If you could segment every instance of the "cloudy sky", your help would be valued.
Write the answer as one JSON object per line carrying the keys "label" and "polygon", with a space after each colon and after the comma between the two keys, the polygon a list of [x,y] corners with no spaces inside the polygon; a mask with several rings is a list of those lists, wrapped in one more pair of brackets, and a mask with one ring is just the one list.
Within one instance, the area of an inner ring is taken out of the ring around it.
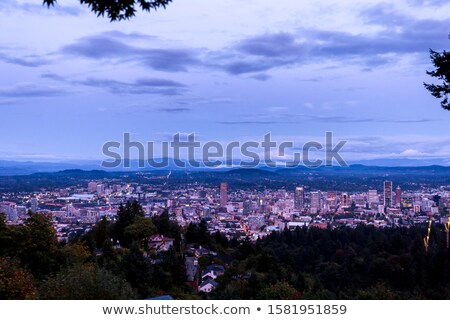
{"label": "cloudy sky", "polygon": [[102,146],[107,141],[122,141],[123,132],[130,132],[137,141],[165,141],[174,133],[195,133],[201,141],[261,140],[268,131],[278,141],[292,141],[299,144],[313,139],[324,140],[325,132],[332,131],[337,139],[349,140],[343,151],[349,160],[408,157],[425,158],[450,158],[450,112],[440,108],[439,102],[423,88],[423,81],[431,81],[424,72],[431,67],[428,49],[442,50],[450,48],[450,2],[442,0],[402,0],[396,1],[358,0],[279,0],[220,0],[176,0],[164,10],[138,15],[132,20],[112,23],[93,14],[74,0],[61,0],[51,11],[41,6],[42,0],[1,0],[0,5],[0,115],[0,159],[28,160],[71,159],[100,159]]}

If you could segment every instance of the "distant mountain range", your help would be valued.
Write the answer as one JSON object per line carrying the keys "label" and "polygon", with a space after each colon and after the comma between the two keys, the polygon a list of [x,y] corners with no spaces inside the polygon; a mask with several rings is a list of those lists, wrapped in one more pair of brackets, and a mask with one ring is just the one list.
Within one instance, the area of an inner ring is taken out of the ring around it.
{"label": "distant mountain range", "polygon": [[[130,168],[119,167],[110,169],[101,166],[101,160],[84,160],[72,161],[50,162],[20,161],[0,160],[0,176],[5,176],[28,175],[35,173],[49,172],[49,173],[75,169],[88,171],[93,170],[101,170],[109,172],[129,172],[140,171],[171,170],[208,171],[212,170],[220,172],[229,170],[233,168],[239,168],[240,159],[232,161],[231,166],[226,166],[218,168],[195,168],[187,163],[186,168],[181,168],[176,165],[174,159],[167,159],[169,166],[162,168],[156,168],[150,167],[146,162],[144,167],[139,167],[139,160],[130,160],[131,165]],[[349,162],[349,166],[362,165],[372,167],[414,167],[439,166],[445,167],[450,166],[450,159],[415,159],[403,158],[401,159],[386,159],[366,160]],[[282,165],[276,168],[268,168],[260,165],[259,169],[264,169],[270,171],[277,171],[284,168]],[[156,162],[161,162],[163,159],[155,159]],[[298,167],[300,170],[305,167]],[[291,167],[289,170],[296,169]],[[246,170],[244,167],[242,170]]]}

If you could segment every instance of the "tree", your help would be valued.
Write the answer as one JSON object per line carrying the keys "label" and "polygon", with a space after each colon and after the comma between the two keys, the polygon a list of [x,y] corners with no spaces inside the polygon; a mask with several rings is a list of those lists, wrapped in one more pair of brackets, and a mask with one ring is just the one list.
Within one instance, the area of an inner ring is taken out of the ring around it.
{"label": "tree", "polygon": [[124,234],[126,238],[132,239],[132,242],[139,242],[148,237],[156,233],[156,228],[153,223],[150,219],[138,216],[136,218],[134,223],[125,228]]}
{"label": "tree", "polygon": [[443,109],[450,110],[450,103],[448,95],[450,94],[450,52],[444,50],[443,52],[438,52],[430,49],[430,57],[436,69],[431,71],[426,71],[427,74],[438,79],[443,83],[438,85],[424,83],[425,88],[430,91],[433,96],[441,100],[442,98],[441,105]]}
{"label": "tree", "polygon": [[266,300],[282,300],[299,299],[300,293],[296,289],[289,284],[284,282],[280,282],[267,287],[260,292],[257,299]]}
{"label": "tree", "polygon": [[55,229],[54,229],[51,216],[43,214],[36,214],[29,211],[29,217],[25,222],[24,227],[19,228],[23,231],[20,241],[18,255],[22,263],[30,269],[30,270],[36,277],[41,278],[54,271],[57,269],[57,260],[58,246]]}
{"label": "tree", "polygon": [[126,234],[126,228],[134,224],[135,220],[139,217],[144,218],[144,212],[141,205],[135,200],[131,204],[128,200],[125,206],[120,205],[117,213],[117,219],[114,225],[114,239],[119,241],[120,245],[124,247],[129,247],[132,240],[129,234]]}
{"label": "tree", "polygon": [[152,267],[148,259],[145,258],[137,245],[133,245],[129,251],[123,258],[121,265],[125,278],[137,292],[140,298],[146,298],[150,297],[153,292],[152,281],[153,283],[153,272]]}
{"label": "tree", "polygon": [[121,278],[106,270],[95,267],[82,265],[63,270],[54,277],[47,280],[42,284],[40,291],[40,298],[44,299],[63,300],[113,300],[134,299],[136,296],[130,284]]}
{"label": "tree", "polygon": [[37,292],[32,275],[26,270],[21,267],[17,261],[7,258],[0,257],[0,299],[3,300],[11,299],[18,300],[29,299],[33,299],[37,297]]}
{"label": "tree", "polygon": [[[102,17],[106,14],[108,18],[112,21],[116,21],[127,20],[135,16],[136,9],[139,5],[142,11],[150,12],[152,10],[156,10],[161,7],[165,9],[166,7],[173,0],[80,0],[80,4],[87,4],[91,11]],[[44,0],[43,4],[49,7],[54,5],[58,0]]]}
{"label": "tree", "polygon": [[109,239],[109,235],[110,223],[106,218],[107,217],[103,217],[96,225],[93,230],[96,248],[102,248],[106,240]]}
{"label": "tree", "polygon": [[86,264],[92,262],[92,255],[87,245],[83,243],[78,241],[78,242],[66,246],[60,250],[62,257],[62,262],[64,266],[70,266]]}

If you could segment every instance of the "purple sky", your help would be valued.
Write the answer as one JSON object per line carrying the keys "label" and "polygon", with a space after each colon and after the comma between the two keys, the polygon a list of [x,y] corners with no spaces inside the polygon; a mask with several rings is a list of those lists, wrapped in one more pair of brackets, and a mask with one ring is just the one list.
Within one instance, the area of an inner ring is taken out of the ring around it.
{"label": "purple sky", "polygon": [[365,1],[347,0],[334,1],[196,0],[176,0],[164,10],[138,15],[130,21],[110,23],[106,18],[99,18],[73,0],[61,0],[51,11],[41,6],[42,0],[2,0],[0,26],[0,111],[0,159],[21,160],[100,159],[103,142],[114,140],[121,141],[123,132],[131,132],[133,139],[141,141],[165,141],[175,132],[190,133],[195,132],[202,141],[260,140],[268,131],[279,141],[293,141],[300,144],[313,139],[324,140],[326,131],[333,131],[335,137],[349,141],[343,150],[348,160],[407,157],[420,158],[450,158],[449,112],[440,108],[439,102],[423,88],[423,81],[432,81],[424,72],[431,67],[428,49],[442,50],[450,47],[450,2],[434,0]]}

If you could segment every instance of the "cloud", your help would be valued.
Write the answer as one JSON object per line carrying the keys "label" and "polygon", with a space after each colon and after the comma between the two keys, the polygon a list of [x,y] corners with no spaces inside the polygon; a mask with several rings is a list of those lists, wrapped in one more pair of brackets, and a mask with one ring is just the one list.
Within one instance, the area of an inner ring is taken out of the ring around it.
{"label": "cloud", "polygon": [[222,67],[225,71],[232,75],[236,75],[266,71],[276,67],[282,66],[288,64],[283,61],[271,61],[263,59],[251,61],[239,61],[227,63]]}
{"label": "cloud", "polygon": [[270,79],[271,77],[271,76],[267,74],[261,73],[262,74],[257,74],[250,76],[250,78],[260,81],[266,81]]}
{"label": "cloud", "polygon": [[63,96],[70,93],[66,88],[58,87],[40,86],[33,84],[21,84],[11,87],[6,87],[0,88],[0,97],[15,98],[28,98],[51,97]]}
{"label": "cloud", "polygon": [[194,49],[186,48],[152,48],[141,46],[124,43],[127,41],[139,39],[153,40],[157,38],[137,33],[128,34],[117,31],[111,31],[95,35],[82,38],[71,44],[65,46],[60,49],[60,53],[68,55],[86,58],[96,60],[100,59],[109,60],[125,63],[131,62],[140,64],[150,69],[169,72],[184,72],[194,65],[199,65],[200,61],[198,57],[199,51]]}
{"label": "cloud", "polygon": [[433,122],[438,120],[428,118],[408,119],[400,119],[402,120],[385,118],[362,118],[342,116],[327,116],[303,114],[285,113],[279,112],[283,110],[277,110],[277,112],[270,112],[270,114],[266,113],[246,115],[240,115],[240,120],[220,121],[217,123],[226,125],[251,124],[257,125],[276,124],[296,124],[306,122],[342,123],[390,123],[403,124],[418,123]]}
{"label": "cloud", "polygon": [[116,30],[109,30],[111,31],[106,31],[102,33],[102,35],[112,37],[119,39],[124,39],[125,36],[127,39],[146,40],[154,40],[158,39],[158,37],[151,35],[146,34],[139,32],[134,32],[126,33]]}
{"label": "cloud", "polygon": [[402,55],[419,55],[424,59],[428,59],[428,48],[440,49],[445,46],[447,39],[447,27],[450,23],[450,19],[437,20],[416,18],[397,11],[390,5],[369,6],[359,13],[359,17],[366,25],[379,27],[375,33],[359,33],[313,28],[301,28],[294,30],[275,32],[267,32],[247,37],[214,51],[203,48],[175,47],[163,43],[159,38],[140,33],[124,33],[120,31],[110,31],[78,39],[74,42],[61,48],[60,53],[67,55],[95,60],[103,60],[118,63],[129,63],[138,64],[149,69],[168,72],[186,72],[196,68],[213,71],[220,70],[232,75],[247,75],[254,80],[265,81],[270,78],[266,71],[278,68],[296,67],[326,61],[335,61],[337,65],[346,64],[358,65],[367,72],[377,67],[394,64],[401,60]]}
{"label": "cloud", "polygon": [[382,54],[387,53],[427,53],[429,48],[441,49],[442,46],[447,44],[448,38],[448,26],[450,23],[450,19],[437,20],[431,19],[419,19],[409,16],[397,11],[392,5],[385,4],[373,6],[361,12],[360,16],[366,23],[382,27],[384,30],[376,34],[376,39],[371,43],[363,43],[367,50],[362,52]]}
{"label": "cloud", "polygon": [[41,78],[54,80],[57,81],[66,82],[66,79],[54,73],[53,73],[48,72],[41,75]]}
{"label": "cloud", "polygon": [[365,137],[353,136],[342,138],[348,141],[345,147],[345,152],[353,155],[362,159],[363,155],[367,158],[397,158],[406,157],[415,158],[438,157],[446,157],[450,156],[450,149],[448,146],[450,142],[450,137],[446,136],[438,137],[422,135],[399,135],[397,136],[367,136]]}
{"label": "cloud", "polygon": [[440,6],[448,4],[448,0],[408,0],[407,2],[410,4],[415,5],[420,7],[429,6]]}
{"label": "cloud", "polygon": [[93,59],[120,58],[129,58],[137,54],[137,49],[118,40],[113,37],[108,36],[104,34],[93,36],[80,39],[73,44],[62,47],[60,51],[65,54]]}
{"label": "cloud", "polygon": [[7,63],[14,64],[26,67],[37,67],[49,64],[49,62],[44,58],[40,56],[36,55],[18,56],[17,53],[7,53],[4,51],[12,51],[12,49],[0,48],[0,61],[2,61]]}
{"label": "cloud", "polygon": [[184,100],[186,99],[176,101],[176,104],[181,105],[189,105],[193,106],[206,105],[221,105],[230,104],[234,102],[232,99],[224,98],[212,98],[206,99],[202,98],[200,99],[196,98],[192,98],[188,100]]}
{"label": "cloud", "polygon": [[159,108],[158,111],[169,113],[183,113],[188,112],[192,110],[191,108],[181,107],[178,108],[174,107],[165,107],[163,108]]}
{"label": "cloud", "polygon": [[155,94],[167,96],[174,96],[182,94],[187,87],[183,84],[172,80],[149,78],[142,78],[132,82],[126,82],[109,79],[89,78],[79,81],[74,81],[77,83],[86,86],[104,89],[115,94]]}
{"label": "cloud", "polygon": [[40,15],[45,14],[53,14],[65,16],[78,16],[83,13],[83,9],[79,6],[66,5],[62,4],[58,4],[49,8],[43,5],[41,0],[41,4],[33,3],[30,2],[20,3],[14,0],[2,0],[0,3],[0,11],[22,11],[27,13],[38,14]]}
{"label": "cloud", "polygon": [[103,78],[88,78],[80,80],[76,79],[68,79],[53,73],[45,73],[40,76],[43,78],[65,83],[72,86],[78,86],[80,85],[90,87],[103,89],[115,94],[154,94],[166,96],[175,96],[180,95],[187,90],[187,86],[184,84],[173,80],[157,78],[139,78],[133,82],[129,82]]}
{"label": "cloud", "polygon": [[267,111],[271,113],[286,113],[289,109],[286,107],[270,107],[266,109],[268,110]]}
{"label": "cloud", "polygon": [[0,100],[0,106],[9,106],[14,105],[18,103],[18,101],[13,99],[7,99],[3,100]]}
{"label": "cloud", "polygon": [[305,46],[300,42],[296,38],[293,34],[285,32],[280,32],[278,33],[268,33],[248,38],[238,43],[235,47],[237,51],[255,56],[260,56],[266,58],[280,58],[284,59],[289,56],[294,58],[302,55]]}
{"label": "cloud", "polygon": [[418,19],[396,11],[389,5],[381,5],[368,8],[359,14],[366,24],[380,26],[380,31],[373,34],[367,33],[354,34],[349,32],[330,30],[301,28],[294,32],[288,32],[266,33],[245,38],[231,46],[227,54],[215,55],[221,59],[220,68],[230,74],[236,75],[245,74],[257,74],[276,68],[306,65],[316,62],[326,60],[336,61],[340,63],[348,62],[360,64],[367,72],[378,66],[393,64],[400,60],[400,56],[420,54],[427,58],[429,48],[440,49],[446,45],[448,28],[450,24],[450,19],[439,20],[427,19]]}
{"label": "cloud", "polygon": [[414,149],[409,149],[405,150],[398,155],[405,156],[423,156],[424,154],[425,153],[418,151],[420,150]]}

